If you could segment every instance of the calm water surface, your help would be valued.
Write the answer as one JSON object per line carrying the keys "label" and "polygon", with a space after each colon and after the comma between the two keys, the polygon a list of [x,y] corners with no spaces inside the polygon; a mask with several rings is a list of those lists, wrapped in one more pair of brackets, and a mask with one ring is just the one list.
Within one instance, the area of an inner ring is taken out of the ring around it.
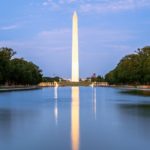
{"label": "calm water surface", "polygon": [[46,88],[39,90],[0,93],[0,150],[150,150],[150,97],[137,96],[120,93],[119,89],[108,88],[74,87],[75,88],[67,87],[63,88],[59,87],[60,88]]}

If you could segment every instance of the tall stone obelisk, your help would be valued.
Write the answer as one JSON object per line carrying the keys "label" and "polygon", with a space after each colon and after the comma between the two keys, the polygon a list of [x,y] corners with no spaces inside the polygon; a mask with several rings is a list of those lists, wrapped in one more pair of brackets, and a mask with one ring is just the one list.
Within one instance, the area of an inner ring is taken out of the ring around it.
{"label": "tall stone obelisk", "polygon": [[73,22],[72,37],[72,82],[79,82],[79,57],[78,52],[79,54],[78,49],[78,17],[76,11],[75,11],[73,15]]}

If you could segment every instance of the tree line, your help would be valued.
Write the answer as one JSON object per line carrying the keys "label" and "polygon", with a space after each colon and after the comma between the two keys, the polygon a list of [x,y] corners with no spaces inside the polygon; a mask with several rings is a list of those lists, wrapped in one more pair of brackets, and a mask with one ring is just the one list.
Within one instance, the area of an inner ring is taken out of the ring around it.
{"label": "tree line", "polygon": [[56,76],[54,77],[43,77],[42,81],[45,82],[57,82],[64,81],[64,79],[60,77]]}
{"label": "tree line", "polygon": [[[27,61],[22,58],[16,58],[14,57],[16,53],[13,49],[5,47],[1,47],[3,48],[0,48],[0,85],[8,84],[9,85],[35,85],[42,81],[45,82],[63,81],[63,79],[59,77],[43,77],[42,72],[42,70],[36,65],[32,62]],[[89,78],[87,78],[87,80],[89,79],[93,82],[101,82],[106,81],[110,83],[111,84],[150,84],[150,46],[148,46],[141,49],[136,50],[134,54],[127,55],[121,59],[116,68],[111,71],[105,75],[105,79],[101,76],[96,76],[96,74]]]}
{"label": "tree line", "polygon": [[150,84],[150,46],[148,46],[141,49],[139,49],[133,54],[127,55],[121,59],[119,63],[114,70],[110,71],[109,73],[105,75],[105,80],[110,83],[113,84]]}
{"label": "tree line", "polygon": [[104,77],[100,75],[96,75],[96,73],[92,73],[94,74],[90,77],[88,77],[87,76],[86,81],[95,82],[105,82],[105,78]]}
{"label": "tree line", "polygon": [[5,47],[1,47],[3,48],[0,48],[0,85],[8,84],[9,85],[35,85],[42,81],[42,71],[38,66],[31,62],[29,62],[25,60],[22,58],[14,58],[14,57],[16,53],[13,49]]}

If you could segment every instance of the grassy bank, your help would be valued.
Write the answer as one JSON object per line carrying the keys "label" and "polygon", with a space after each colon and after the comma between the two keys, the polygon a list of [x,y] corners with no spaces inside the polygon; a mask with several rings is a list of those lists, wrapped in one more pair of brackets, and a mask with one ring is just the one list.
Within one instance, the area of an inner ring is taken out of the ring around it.
{"label": "grassy bank", "polygon": [[36,86],[30,86],[18,85],[15,85],[11,86],[0,86],[0,92],[4,92],[13,91],[18,91],[31,90],[39,89],[42,87]]}
{"label": "grassy bank", "polygon": [[80,82],[60,82],[58,83],[60,87],[61,86],[89,86],[93,83],[89,82],[82,81]]}
{"label": "grassy bank", "polygon": [[150,90],[150,85],[109,85],[112,87],[121,88],[125,89],[129,89],[142,90]]}

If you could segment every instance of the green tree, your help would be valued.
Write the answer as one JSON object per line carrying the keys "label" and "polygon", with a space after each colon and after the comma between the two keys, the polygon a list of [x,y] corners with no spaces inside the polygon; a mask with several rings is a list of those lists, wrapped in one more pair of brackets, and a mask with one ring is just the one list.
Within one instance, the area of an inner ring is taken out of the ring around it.
{"label": "green tree", "polygon": [[10,61],[13,55],[14,57],[15,53],[13,50],[13,49],[5,47],[1,47],[3,48],[0,48],[0,84],[3,84],[9,81],[9,75],[10,65]]}
{"label": "green tree", "polygon": [[114,84],[119,82],[115,79],[117,79],[116,76],[116,70],[115,69],[111,71],[105,75],[105,80],[111,84]]}
{"label": "green tree", "polygon": [[12,60],[11,61],[11,81],[15,83],[13,84],[38,84],[41,80],[42,82],[42,76],[41,72],[43,72],[39,69],[40,68],[31,62],[27,62],[27,61],[23,59],[19,59],[17,58]]}
{"label": "green tree", "polygon": [[146,46],[148,47],[144,47],[143,49],[139,50],[139,54],[142,60],[142,69],[143,77],[142,75],[143,79],[143,83],[148,84],[150,84],[150,46]]}
{"label": "green tree", "polygon": [[124,57],[123,57],[115,69],[111,71],[107,74],[105,76],[106,81],[111,82],[109,83],[126,84],[150,84],[150,46],[148,46],[141,49],[138,49],[135,54],[128,55]]}
{"label": "green tree", "polygon": [[9,48],[5,47],[7,48],[2,47],[4,48],[0,48],[0,83],[1,85],[6,83],[13,84],[25,84],[23,85],[30,84],[38,84],[41,80],[42,82],[42,72],[38,66],[31,62],[29,62],[23,59],[15,58],[13,60],[13,56],[17,53],[12,50],[14,49]]}

